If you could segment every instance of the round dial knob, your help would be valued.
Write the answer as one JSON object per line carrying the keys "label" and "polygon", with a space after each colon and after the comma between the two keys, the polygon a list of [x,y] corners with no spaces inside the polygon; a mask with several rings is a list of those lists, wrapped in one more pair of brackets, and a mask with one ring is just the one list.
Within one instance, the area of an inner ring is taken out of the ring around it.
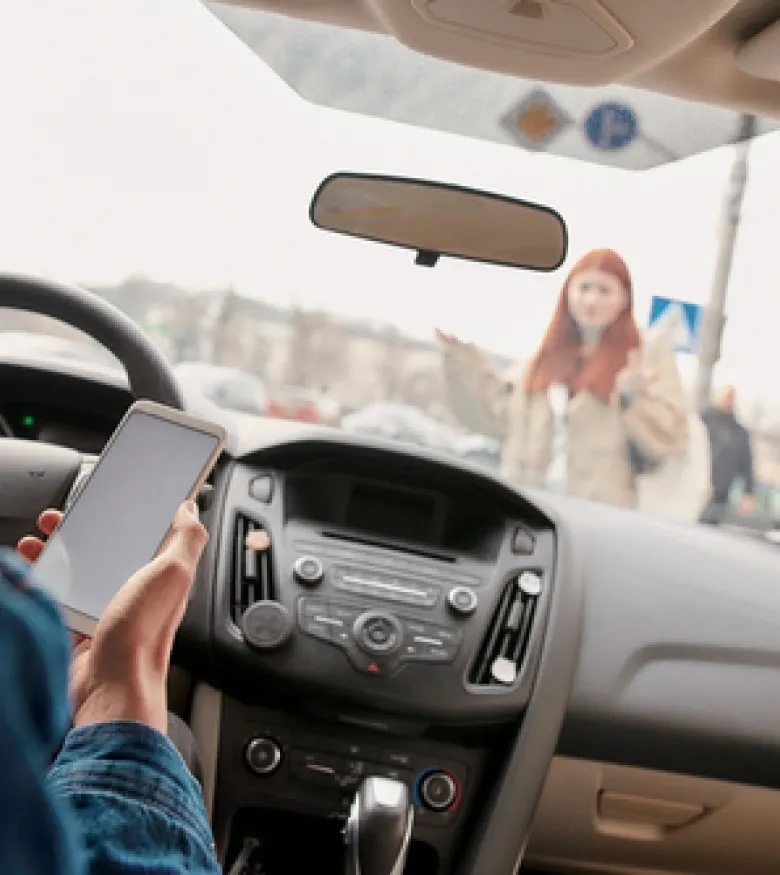
{"label": "round dial knob", "polygon": [[398,620],[390,614],[379,612],[369,612],[358,617],[353,628],[353,634],[359,646],[371,655],[388,655],[398,650],[403,642],[403,630]]}
{"label": "round dial knob", "polygon": [[294,626],[291,616],[285,606],[277,602],[265,600],[253,603],[241,617],[241,628],[245,641],[251,648],[261,651],[275,650],[286,644],[292,634]]}
{"label": "round dial knob", "polygon": [[423,804],[431,810],[439,812],[449,809],[456,800],[458,793],[458,786],[454,778],[446,772],[438,770],[428,774],[422,781],[420,788],[420,794]]}
{"label": "round dial knob", "polygon": [[270,775],[279,767],[282,759],[282,752],[278,743],[273,739],[266,737],[256,737],[249,742],[245,750],[245,759],[248,766],[252,771],[261,776]]}
{"label": "round dial knob", "polygon": [[316,557],[306,556],[302,556],[297,559],[293,567],[293,573],[296,580],[300,583],[306,586],[316,586],[322,581],[324,574],[322,563]]}
{"label": "round dial knob", "polygon": [[455,613],[462,616],[467,616],[473,613],[476,609],[478,602],[478,598],[475,592],[467,586],[458,586],[450,590],[447,596],[447,602],[451,610]]}

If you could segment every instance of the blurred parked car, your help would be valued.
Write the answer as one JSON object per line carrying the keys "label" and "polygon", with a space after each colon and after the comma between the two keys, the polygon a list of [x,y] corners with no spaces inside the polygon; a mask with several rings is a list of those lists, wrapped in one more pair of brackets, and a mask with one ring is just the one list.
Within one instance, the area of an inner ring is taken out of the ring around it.
{"label": "blurred parked car", "polygon": [[741,486],[735,486],[730,496],[722,526],[740,534],[764,538],[774,543],[780,543],[780,486],[767,483],[757,482],[755,485],[753,513],[746,515],[740,512],[740,506],[743,493]]}
{"label": "blurred parked car", "polygon": [[175,366],[175,372],[184,390],[194,390],[204,395],[215,404],[224,409],[247,414],[264,415],[268,396],[265,385],[259,378],[236,369],[228,367],[197,362],[187,362]]}
{"label": "blurred parked car", "polygon": [[500,468],[501,446],[499,441],[483,435],[475,434],[468,434],[459,438],[456,443],[456,451],[458,455],[469,461],[496,471]]}
{"label": "blurred parked car", "polygon": [[408,405],[385,403],[376,403],[368,406],[357,412],[344,417],[341,424],[344,429],[351,432],[375,436],[451,453],[456,453],[457,438],[445,427],[415,407]]}
{"label": "blurred parked car", "polygon": [[267,399],[265,410],[266,415],[270,417],[324,425],[338,425],[341,414],[341,408],[338,402],[329,395],[302,388],[285,386],[274,390]]}

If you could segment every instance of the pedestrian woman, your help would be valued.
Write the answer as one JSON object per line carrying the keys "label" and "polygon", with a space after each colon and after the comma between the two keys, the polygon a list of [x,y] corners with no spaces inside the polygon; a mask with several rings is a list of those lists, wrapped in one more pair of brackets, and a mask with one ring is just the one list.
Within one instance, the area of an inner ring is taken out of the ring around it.
{"label": "pedestrian woman", "polygon": [[686,448],[688,412],[672,349],[665,342],[644,342],[634,318],[632,280],[625,261],[613,250],[601,249],[588,252],[574,265],[564,283],[551,321],[536,353],[505,379],[498,378],[483,351],[441,331],[437,333],[444,346],[444,366],[449,402],[454,412],[469,429],[502,439],[501,474],[514,485],[546,487],[582,498],[633,509],[637,503],[636,477]]}

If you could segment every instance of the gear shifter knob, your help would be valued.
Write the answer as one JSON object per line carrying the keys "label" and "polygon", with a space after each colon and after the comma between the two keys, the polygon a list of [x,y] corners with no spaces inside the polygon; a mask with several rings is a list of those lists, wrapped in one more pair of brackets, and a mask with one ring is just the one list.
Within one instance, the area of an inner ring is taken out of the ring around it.
{"label": "gear shifter knob", "polygon": [[402,875],[405,865],[413,826],[414,812],[407,786],[399,781],[379,777],[369,776],[361,784],[354,798],[344,833],[347,847],[346,864],[346,875]]}

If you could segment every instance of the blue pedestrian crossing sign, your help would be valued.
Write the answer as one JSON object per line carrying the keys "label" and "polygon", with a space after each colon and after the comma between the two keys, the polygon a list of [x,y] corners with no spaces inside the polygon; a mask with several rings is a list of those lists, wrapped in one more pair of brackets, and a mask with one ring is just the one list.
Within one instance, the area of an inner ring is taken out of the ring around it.
{"label": "blue pedestrian crossing sign", "polygon": [[662,333],[668,335],[676,353],[697,354],[699,344],[703,309],[700,305],[690,302],[657,296],[652,298],[648,328],[652,333]]}

